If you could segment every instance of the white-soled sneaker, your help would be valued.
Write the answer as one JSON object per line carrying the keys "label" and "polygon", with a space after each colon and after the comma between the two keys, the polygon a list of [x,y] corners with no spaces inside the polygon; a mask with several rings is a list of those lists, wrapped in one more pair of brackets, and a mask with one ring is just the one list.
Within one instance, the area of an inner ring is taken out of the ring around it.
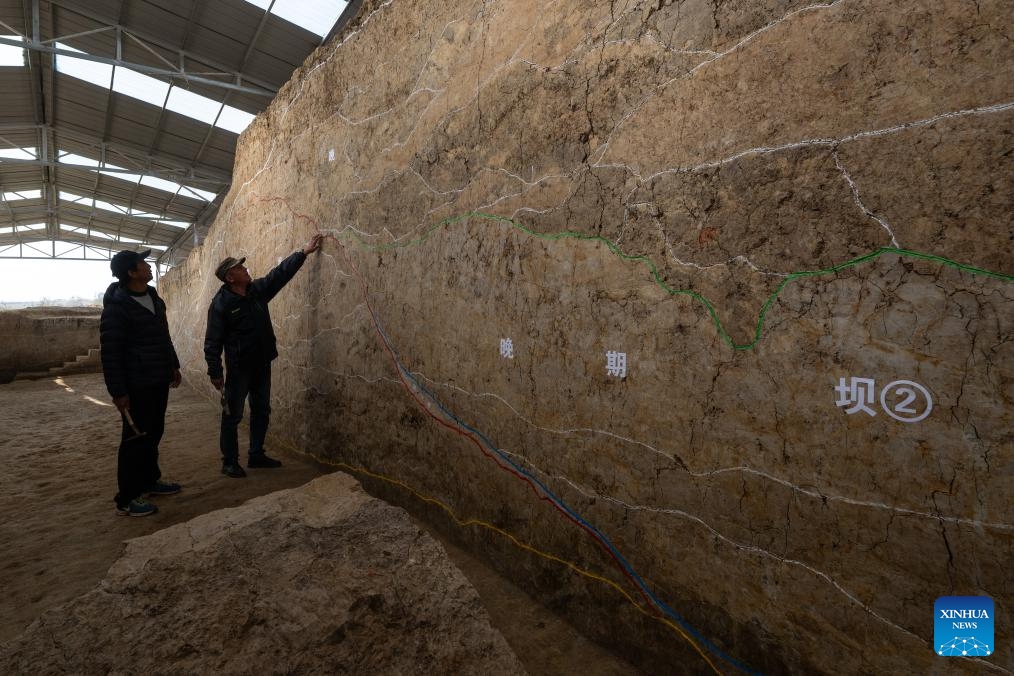
{"label": "white-soled sneaker", "polygon": [[116,509],[116,513],[121,516],[142,517],[151,515],[156,513],[158,509],[155,505],[142,499],[138,498],[129,502],[126,506],[117,505]]}

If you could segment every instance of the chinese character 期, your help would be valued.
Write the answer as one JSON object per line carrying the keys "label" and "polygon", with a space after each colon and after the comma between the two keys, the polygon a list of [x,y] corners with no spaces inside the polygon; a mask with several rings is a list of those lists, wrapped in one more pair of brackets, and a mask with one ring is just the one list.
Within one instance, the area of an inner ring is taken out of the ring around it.
{"label": "chinese character \u671f", "polygon": [[874,403],[875,380],[870,378],[862,378],[852,377],[848,379],[841,377],[835,389],[838,397],[834,403],[839,407],[849,406],[845,410],[846,414],[851,415],[860,411],[865,412],[871,416],[876,416],[876,412],[868,405]]}
{"label": "chinese character \u671f", "polygon": [[607,375],[621,378],[625,378],[627,374],[627,357],[626,352],[606,351],[607,361]]}
{"label": "chinese character \u671f", "polygon": [[510,359],[514,358],[513,344],[512,339],[508,338],[500,339],[500,356],[504,358]]}

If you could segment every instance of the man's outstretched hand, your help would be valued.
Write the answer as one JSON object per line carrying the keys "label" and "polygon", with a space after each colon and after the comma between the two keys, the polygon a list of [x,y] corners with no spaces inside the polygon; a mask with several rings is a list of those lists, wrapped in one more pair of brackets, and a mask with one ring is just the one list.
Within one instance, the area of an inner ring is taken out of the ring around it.
{"label": "man's outstretched hand", "polygon": [[302,250],[305,255],[308,255],[318,250],[321,245],[325,235],[321,233],[315,233],[303,248]]}

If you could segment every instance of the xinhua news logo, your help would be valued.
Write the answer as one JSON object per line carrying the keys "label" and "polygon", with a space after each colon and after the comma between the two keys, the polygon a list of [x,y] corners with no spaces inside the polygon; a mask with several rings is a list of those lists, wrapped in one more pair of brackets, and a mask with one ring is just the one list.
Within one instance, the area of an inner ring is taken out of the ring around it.
{"label": "xinhua news logo", "polygon": [[994,604],[992,598],[981,596],[945,596],[937,599],[934,608],[934,644],[937,654],[941,656],[976,657],[987,657],[995,651],[994,638]]}

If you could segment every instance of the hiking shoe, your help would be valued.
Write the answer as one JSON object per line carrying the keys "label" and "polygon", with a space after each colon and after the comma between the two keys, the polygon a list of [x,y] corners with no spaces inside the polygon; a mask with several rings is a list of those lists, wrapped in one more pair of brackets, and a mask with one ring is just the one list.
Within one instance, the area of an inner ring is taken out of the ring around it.
{"label": "hiking shoe", "polygon": [[256,454],[250,454],[247,465],[248,468],[277,468],[282,466],[282,462],[272,458],[263,453]]}
{"label": "hiking shoe", "polygon": [[116,505],[116,513],[121,516],[142,517],[154,514],[158,511],[156,506],[142,499],[138,498],[129,502],[126,506]]}
{"label": "hiking shoe", "polygon": [[147,494],[149,496],[160,496],[173,495],[181,492],[182,488],[181,484],[173,482],[164,482],[159,480],[148,489]]}
{"label": "hiking shoe", "polygon": [[242,478],[246,476],[246,473],[240,465],[236,462],[227,462],[222,465],[221,473],[233,478]]}

